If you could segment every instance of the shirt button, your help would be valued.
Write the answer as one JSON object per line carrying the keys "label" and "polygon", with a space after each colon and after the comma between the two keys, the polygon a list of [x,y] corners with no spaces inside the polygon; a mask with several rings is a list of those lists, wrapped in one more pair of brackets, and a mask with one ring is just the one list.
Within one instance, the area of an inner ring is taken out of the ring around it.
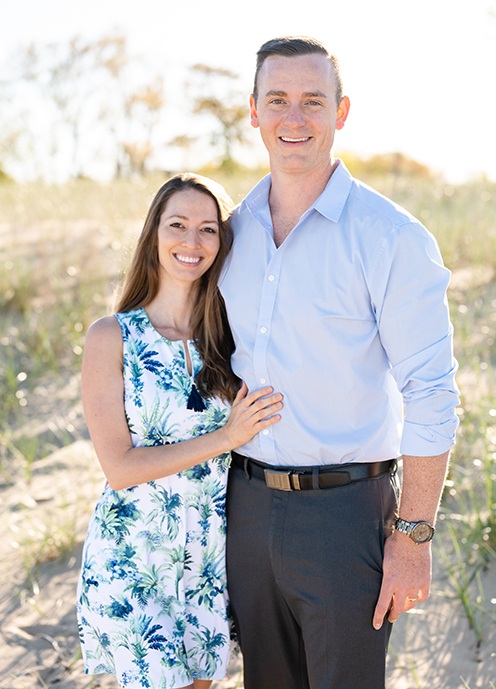
{"label": "shirt button", "polygon": [[267,328],[264,326],[260,328],[260,332],[263,334],[265,334],[267,332]]}
{"label": "shirt button", "polygon": [[269,281],[273,282],[275,280],[275,276],[273,275],[269,275],[268,278]]}
{"label": "shirt button", "polygon": [[262,432],[266,437],[269,434],[269,430],[268,429],[264,429]]}
{"label": "shirt button", "polygon": [[260,381],[261,384],[264,385],[265,385],[266,381],[267,382],[265,378],[261,378]]}

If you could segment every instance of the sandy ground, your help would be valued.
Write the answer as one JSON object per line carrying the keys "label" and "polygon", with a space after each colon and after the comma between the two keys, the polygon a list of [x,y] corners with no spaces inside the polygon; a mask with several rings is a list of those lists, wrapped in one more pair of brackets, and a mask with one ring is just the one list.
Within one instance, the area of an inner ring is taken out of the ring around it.
{"label": "sandy ground", "polygon": [[[116,681],[109,676],[85,677],[80,656],[75,613],[75,596],[82,544],[90,513],[104,482],[102,473],[85,434],[77,376],[67,379],[61,391],[59,379],[44,389],[34,409],[27,407],[26,428],[16,429],[22,434],[41,435],[47,429],[70,429],[76,442],[35,463],[31,476],[22,477],[22,471],[14,480],[0,472],[0,689],[117,689]],[[482,642],[479,646],[460,602],[442,576],[439,565],[435,570],[431,599],[400,619],[393,629],[388,664],[388,689],[496,689],[496,563],[493,559],[491,568],[483,573],[471,600],[479,594],[480,604],[477,619],[481,629]],[[493,283],[494,275],[491,268],[466,268],[453,275],[451,287],[455,294],[475,285]],[[214,689],[243,689],[240,658],[232,661],[229,679],[215,684]],[[32,233],[23,231],[22,237],[31,252],[31,241],[41,235],[37,224]],[[10,224],[0,227],[0,245],[10,240]],[[78,235],[89,231],[83,222],[70,230]],[[49,229],[56,242],[61,230],[51,225]],[[103,235],[101,257],[108,243]],[[43,562],[38,568],[33,565],[38,558]],[[442,525],[436,538],[442,538]],[[112,266],[116,256],[111,252]]]}
{"label": "sandy ground", "polygon": [[[90,512],[103,484],[102,474],[89,442],[82,439],[65,448],[57,451],[35,465],[30,483],[0,481],[0,621],[0,688],[5,689],[114,689],[118,686],[113,678],[106,676],[91,678],[84,675],[79,649],[74,604],[82,541]],[[494,564],[482,577],[483,602],[488,612],[480,616],[483,640],[479,648],[460,603],[452,597],[446,583],[436,574],[432,599],[399,620],[393,631],[389,660],[388,689],[496,689],[496,568]],[[232,662],[230,679],[214,684],[214,689],[243,689],[239,658]],[[44,562],[33,574],[32,563],[38,552],[44,560],[61,548],[66,550],[64,557]],[[69,406],[66,413],[74,415]]]}

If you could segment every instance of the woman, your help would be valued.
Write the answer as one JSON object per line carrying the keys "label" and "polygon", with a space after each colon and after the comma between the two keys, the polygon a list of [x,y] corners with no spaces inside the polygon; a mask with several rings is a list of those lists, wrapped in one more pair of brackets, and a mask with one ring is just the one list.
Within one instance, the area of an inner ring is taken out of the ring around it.
{"label": "woman", "polygon": [[281,397],[268,388],[249,393],[230,370],[229,359],[233,344],[216,281],[233,239],[228,218],[233,204],[221,186],[198,175],[184,174],[173,177],[158,191],[146,218],[115,315],[96,320],[87,333],[82,372],[82,395],[86,420],[94,447],[108,482],[92,516],[84,548],[77,607],[81,642],[86,673],[113,673],[122,687],[160,689],[207,689],[213,680],[225,677],[230,643],[225,576],[225,494],[229,452],[280,419]]}

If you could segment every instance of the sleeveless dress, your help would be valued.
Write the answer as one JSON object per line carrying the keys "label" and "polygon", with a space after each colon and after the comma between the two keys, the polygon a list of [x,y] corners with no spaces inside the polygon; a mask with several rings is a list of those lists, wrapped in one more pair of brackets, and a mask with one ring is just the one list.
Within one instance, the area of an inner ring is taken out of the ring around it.
{"label": "sleeveless dress", "polygon": [[[85,673],[111,673],[123,688],[173,689],[190,684],[195,679],[224,679],[231,644],[225,566],[225,497],[229,457],[227,453],[181,473],[118,491],[106,486],[91,517],[85,542],[77,598],[77,615]],[[193,341],[187,343],[193,367],[193,377],[188,374],[183,341],[168,341],[153,328],[144,309],[115,315],[122,329],[125,411],[134,446],[152,446],[173,443],[215,430],[227,421],[229,407],[217,398],[201,399],[193,384],[194,376],[202,365]]]}

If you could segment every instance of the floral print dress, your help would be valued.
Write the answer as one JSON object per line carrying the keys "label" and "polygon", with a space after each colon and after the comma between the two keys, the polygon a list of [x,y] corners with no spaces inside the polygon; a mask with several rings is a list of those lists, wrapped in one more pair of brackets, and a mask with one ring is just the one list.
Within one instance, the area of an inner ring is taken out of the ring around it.
{"label": "floral print dress", "polygon": [[[195,679],[222,679],[225,675],[230,646],[230,626],[226,588],[225,559],[225,497],[229,455],[225,454],[181,473],[118,491],[106,486],[91,517],[83,552],[83,560],[78,588],[77,611],[82,651],[86,673],[113,673],[122,687],[160,689],[173,689],[190,684]],[[184,343],[166,340],[153,328],[144,309],[116,315],[123,337],[123,372],[125,384],[125,410],[134,446],[151,446],[173,443],[215,430],[226,422],[229,408],[217,398],[201,400],[192,380],[202,364],[192,340],[187,343],[193,367],[193,377],[187,371]]]}

